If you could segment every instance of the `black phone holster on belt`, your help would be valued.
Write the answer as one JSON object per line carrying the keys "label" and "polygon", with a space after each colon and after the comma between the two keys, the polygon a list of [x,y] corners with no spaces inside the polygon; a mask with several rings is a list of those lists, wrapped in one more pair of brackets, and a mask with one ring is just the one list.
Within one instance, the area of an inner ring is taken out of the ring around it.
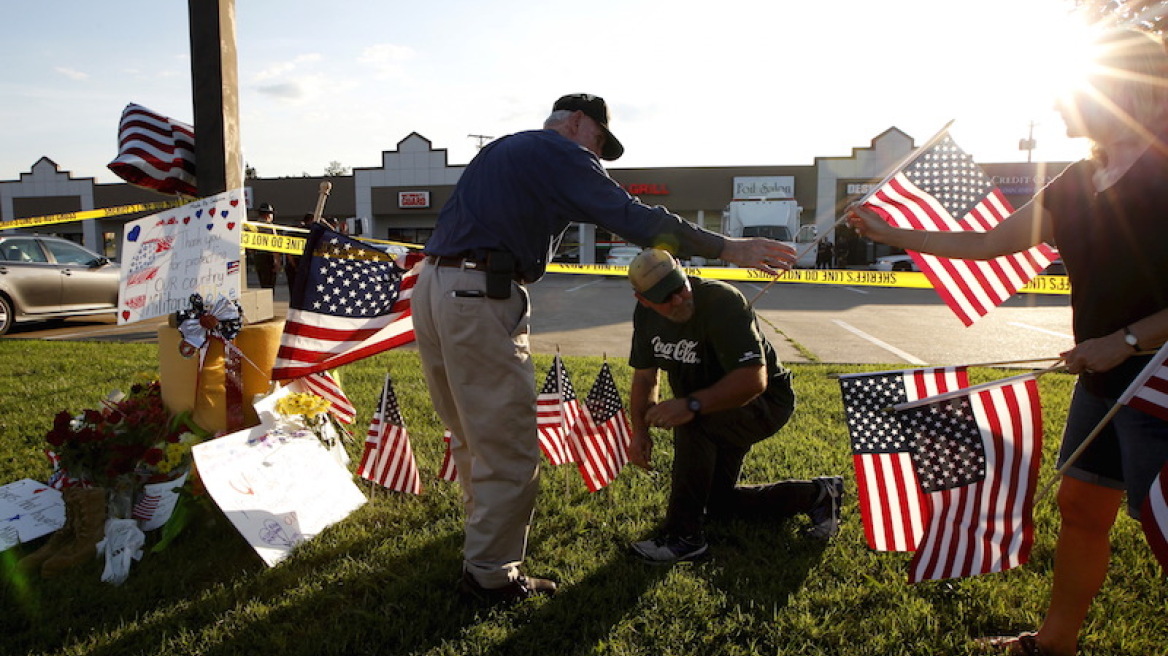
{"label": "black phone holster on belt", "polygon": [[511,297],[511,285],[514,280],[516,263],[514,255],[506,251],[489,251],[486,260],[487,267],[486,276],[486,296],[492,299],[503,300]]}

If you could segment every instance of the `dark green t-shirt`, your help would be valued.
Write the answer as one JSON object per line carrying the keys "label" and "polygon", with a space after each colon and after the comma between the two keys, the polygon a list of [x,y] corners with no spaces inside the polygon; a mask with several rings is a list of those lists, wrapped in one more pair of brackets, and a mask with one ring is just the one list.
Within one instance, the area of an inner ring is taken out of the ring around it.
{"label": "dark green t-shirt", "polygon": [[775,350],[762,335],[753,312],[744,296],[735,288],[723,282],[690,277],[696,310],[694,316],[684,324],[673,322],[639,303],[634,312],[634,331],[629,364],[635,369],[657,368],[666,371],[674,396],[683,397],[714,384],[729,372],[745,365],[766,364],[769,380],[786,374],[786,370],[779,364]]}

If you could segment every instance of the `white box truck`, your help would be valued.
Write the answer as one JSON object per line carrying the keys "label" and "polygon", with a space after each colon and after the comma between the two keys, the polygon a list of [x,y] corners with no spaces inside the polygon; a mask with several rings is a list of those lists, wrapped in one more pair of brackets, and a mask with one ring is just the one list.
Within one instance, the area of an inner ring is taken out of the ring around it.
{"label": "white box truck", "polygon": [[802,209],[793,198],[766,197],[740,198],[731,201],[723,211],[721,232],[730,237],[765,237],[794,244],[799,257],[796,266],[800,268],[815,268],[816,248],[810,245],[817,238],[815,225],[802,226],[800,217]]}

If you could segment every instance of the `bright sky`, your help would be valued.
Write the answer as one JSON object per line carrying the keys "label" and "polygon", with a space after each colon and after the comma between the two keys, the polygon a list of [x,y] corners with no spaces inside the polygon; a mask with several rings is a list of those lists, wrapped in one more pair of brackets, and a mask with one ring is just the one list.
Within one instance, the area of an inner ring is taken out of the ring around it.
{"label": "bright sky", "polygon": [[[1071,0],[788,0],[525,2],[518,0],[430,0],[410,3],[349,0],[236,0],[243,157],[263,177],[320,175],[332,160],[349,167],[379,167],[381,154],[415,131],[449,152],[449,164],[466,164],[477,150],[472,134],[496,136],[540,126],[557,96],[584,91],[606,97],[613,111],[612,129],[627,148],[614,167],[810,165],[816,156],[847,156],[893,125],[922,143],[951,118],[955,140],[981,162],[1026,161],[1017,144],[1035,121],[1036,161],[1070,160],[1086,155],[1086,142],[1064,138],[1062,122],[1052,108],[1055,82],[1063,79]],[[114,3],[80,0],[40,0],[5,4],[0,32],[0,180],[13,180],[44,155],[75,176],[117,182],[105,165],[116,156],[117,121],[130,101],[185,122],[193,122],[186,1],[124,0]]]}

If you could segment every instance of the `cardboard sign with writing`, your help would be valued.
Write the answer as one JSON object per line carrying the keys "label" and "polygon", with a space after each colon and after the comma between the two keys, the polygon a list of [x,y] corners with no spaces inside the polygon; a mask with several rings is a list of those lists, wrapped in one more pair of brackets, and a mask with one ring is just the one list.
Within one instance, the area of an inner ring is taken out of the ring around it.
{"label": "cardboard sign with writing", "polygon": [[246,211],[242,189],[236,189],[127,223],[122,248],[122,274],[119,298],[118,325],[167,315],[188,307],[190,295],[198,293],[210,302],[221,296],[238,301],[244,267],[241,259],[240,234]]}

